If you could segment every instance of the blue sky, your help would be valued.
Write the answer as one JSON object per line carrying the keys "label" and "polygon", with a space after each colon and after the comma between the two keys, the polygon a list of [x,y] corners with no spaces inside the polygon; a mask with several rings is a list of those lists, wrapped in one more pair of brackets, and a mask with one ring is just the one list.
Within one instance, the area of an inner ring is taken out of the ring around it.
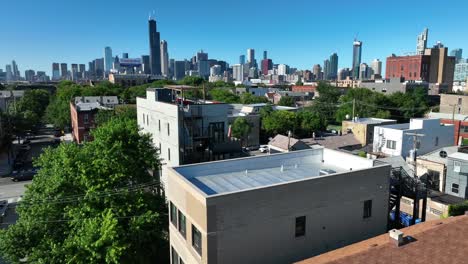
{"label": "blue sky", "polygon": [[230,1],[200,0],[196,1],[182,0],[135,0],[131,1],[87,0],[74,1],[41,0],[2,1],[0,21],[0,70],[13,59],[17,60],[22,76],[26,69],[44,70],[50,73],[52,62],[83,63],[102,56],[104,47],[111,46],[115,55],[127,51],[132,58],[148,53],[147,19],[150,12],[155,9],[161,39],[168,40],[169,56],[176,59],[190,58],[197,50],[202,49],[209,53],[210,58],[221,59],[237,64],[239,55],[245,54],[247,48],[255,48],[257,60],[262,56],[262,51],[267,50],[274,63],[284,63],[300,69],[311,69],[314,64],[321,63],[334,51],[339,54],[339,67],[349,67],[351,63],[353,38],[357,35],[359,40],[363,41],[363,63],[378,58],[385,62],[385,58],[393,53],[399,54],[414,51],[416,46],[416,37],[425,27],[429,27],[429,45],[439,40],[451,49],[462,48],[468,53],[468,21],[462,13],[468,9],[468,0],[458,0],[442,2],[433,0],[420,1],[410,0],[372,0],[349,1],[337,0],[302,0],[290,1],[240,0]]}

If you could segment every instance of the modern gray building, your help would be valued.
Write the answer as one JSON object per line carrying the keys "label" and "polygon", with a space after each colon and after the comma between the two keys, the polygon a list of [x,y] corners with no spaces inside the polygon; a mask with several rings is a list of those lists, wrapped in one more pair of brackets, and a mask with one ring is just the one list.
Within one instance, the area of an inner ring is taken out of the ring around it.
{"label": "modern gray building", "polygon": [[337,53],[333,53],[330,57],[329,61],[330,61],[329,75],[328,78],[330,80],[335,80],[337,79],[338,69],[338,57]]}
{"label": "modern gray building", "polygon": [[460,62],[461,61],[463,57],[462,58],[463,50],[460,48],[456,49],[455,49],[450,52],[450,56],[451,56],[455,57],[456,61],[456,62]]}
{"label": "modern gray building", "polygon": [[467,81],[468,75],[468,63],[466,62],[461,62],[456,64],[455,65],[455,70],[454,77],[454,81]]}
{"label": "modern gray building", "polygon": [[468,149],[459,149],[459,151],[448,155],[447,160],[446,182],[445,189],[445,193],[466,199],[468,198]]}
{"label": "modern gray building", "polygon": [[429,29],[425,28],[422,33],[418,35],[417,40],[417,44],[416,51],[418,55],[422,55],[424,54],[427,47],[428,34],[428,30]]}
{"label": "modern gray building", "polygon": [[328,149],[315,149],[190,165],[168,168],[167,196],[170,206],[170,222],[169,226],[172,263],[273,263],[289,263],[320,254],[386,232],[388,213],[390,165]]}
{"label": "modern gray building", "polygon": [[354,80],[355,80],[359,79],[360,67],[361,63],[362,51],[362,42],[357,40],[356,39],[353,43],[353,53],[352,72],[352,76]]}
{"label": "modern gray building", "polygon": [[106,73],[109,73],[113,66],[114,59],[112,55],[112,49],[109,47],[105,47],[104,52],[104,69]]}
{"label": "modern gray building", "polygon": [[186,73],[186,61],[175,61],[174,64],[174,74],[173,79],[176,80],[181,80],[185,77]]}
{"label": "modern gray building", "polygon": [[168,76],[169,60],[168,49],[167,45],[167,41],[163,40],[162,40],[160,44],[161,56],[161,71],[162,75],[166,77]]}

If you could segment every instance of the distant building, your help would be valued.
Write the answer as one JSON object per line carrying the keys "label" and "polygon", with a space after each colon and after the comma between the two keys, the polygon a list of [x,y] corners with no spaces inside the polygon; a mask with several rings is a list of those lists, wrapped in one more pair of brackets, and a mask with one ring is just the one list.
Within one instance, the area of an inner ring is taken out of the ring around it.
{"label": "distant building", "polygon": [[455,66],[454,81],[460,81],[464,82],[467,81],[468,77],[468,63],[466,62],[460,62],[462,63],[457,63]]}
{"label": "distant building", "polygon": [[62,63],[60,64],[61,72],[61,78],[64,80],[68,79],[68,70],[67,65],[66,63]]}
{"label": "distant building", "polygon": [[149,44],[150,58],[150,62],[151,74],[154,75],[161,75],[161,59],[160,38],[160,34],[157,30],[157,24],[155,19],[151,18],[150,18],[148,22],[149,26]]}
{"label": "distant building", "polygon": [[338,78],[336,79],[340,80],[338,81],[345,80],[351,76],[351,72],[349,68],[342,68],[344,69],[340,69],[338,73]]}
{"label": "distant building", "polygon": [[34,70],[26,70],[25,73],[25,80],[29,82],[31,82],[35,81],[35,75],[36,75]]}
{"label": "distant building", "polygon": [[261,70],[263,75],[268,75],[268,71],[273,69],[273,63],[271,59],[264,59],[263,61],[262,59],[261,66]]}
{"label": "distant building", "polygon": [[244,65],[242,64],[236,64],[232,66],[233,70],[233,78],[237,81],[243,82],[244,80]]}
{"label": "distant building", "polygon": [[174,64],[174,74],[173,79],[176,80],[181,80],[185,77],[186,73],[185,68],[186,70],[186,62],[184,61],[175,61]]}
{"label": "distant building", "polygon": [[52,80],[55,81],[60,80],[60,64],[58,63],[53,63],[52,66]]}
{"label": "distant building", "polygon": [[279,64],[278,67],[278,75],[287,75],[289,72],[289,66],[285,64]]}
{"label": "distant building", "polygon": [[455,57],[457,63],[462,61],[463,51],[460,47],[459,49],[455,49],[450,52],[450,56]]}
{"label": "distant building", "polygon": [[417,44],[416,53],[419,55],[423,55],[427,47],[428,34],[428,30],[426,27],[423,32],[419,35],[418,34],[417,40]]}
{"label": "distant building", "polygon": [[330,62],[329,69],[328,79],[331,80],[335,80],[337,79],[338,69],[338,57],[337,53],[333,53],[330,57],[329,62]]}
{"label": "distant building", "polygon": [[325,80],[329,80],[330,70],[330,62],[327,58],[324,62],[323,71],[323,79]]}
{"label": "distant building", "polygon": [[[169,228],[169,238],[173,262],[196,263],[290,263],[359,241],[366,238],[383,233],[387,229],[390,166],[357,156],[321,148],[263,156],[204,163],[170,168],[168,172],[167,197],[170,209]],[[346,228],[343,228],[343,220],[346,220]]]}
{"label": "distant building", "polygon": [[111,47],[105,47],[104,52],[104,72],[108,74],[113,67],[113,65],[114,59],[112,55],[112,51]]}
{"label": "distant building", "polygon": [[148,55],[142,55],[141,60],[142,58],[142,70],[144,74],[151,74],[150,60],[150,56]]}
{"label": "distant building", "polygon": [[24,96],[24,90],[11,90],[13,91],[7,90],[0,90],[0,108],[1,112],[6,112],[8,109],[10,104],[18,100]]}
{"label": "distant building", "polygon": [[378,75],[381,76],[382,74],[382,62],[378,59],[376,59],[372,61],[371,66],[371,67],[373,70],[374,75]]}
{"label": "distant building", "polygon": [[320,65],[318,64],[317,64],[313,66],[313,70],[312,71],[314,75],[315,80],[321,80],[321,73],[322,69]]}
{"label": "distant building", "polygon": [[109,76],[109,82],[114,83],[112,84],[117,84],[123,87],[128,87],[137,86],[145,84],[150,83],[155,80],[157,80],[152,77],[152,75],[144,74],[128,74],[110,73]]}
{"label": "distant building", "polygon": [[468,96],[466,95],[450,94],[441,94],[440,97],[440,112],[443,113],[453,113],[457,114],[468,115]]}
{"label": "distant building", "polygon": [[273,154],[274,153],[285,153],[293,151],[303,150],[310,149],[311,147],[302,141],[292,137],[290,137],[283,135],[278,134],[274,138],[269,141],[268,145],[269,153]]}
{"label": "distant building", "polygon": [[408,56],[399,56],[393,55],[387,58],[386,65],[386,79],[395,78],[399,78],[403,77],[405,80],[422,81],[429,81],[430,70],[430,66],[431,60],[429,56],[422,55]]}
{"label": "distant building", "polygon": [[370,79],[371,73],[371,68],[365,63],[361,63],[359,71],[359,79],[362,80],[366,80]]}
{"label": "distant building", "polygon": [[353,43],[353,60],[352,65],[353,67],[352,72],[352,76],[354,80],[359,79],[359,75],[361,62],[362,52],[362,42],[360,41],[355,40]]}
{"label": "distant building", "polygon": [[247,49],[247,63],[249,64],[249,68],[256,67],[257,65],[256,66],[255,55],[255,50],[253,49]]}
{"label": "distant building", "polygon": [[246,61],[245,60],[245,55],[240,55],[239,58],[239,64],[244,65]]}
{"label": "distant building", "polygon": [[462,147],[459,151],[451,154],[448,154],[447,159],[447,171],[445,189],[445,193],[459,197],[464,199],[468,199],[468,149]]}
{"label": "distant building", "polygon": [[424,136],[418,137],[416,143],[417,155],[422,155],[442,147],[453,146],[454,125],[450,125],[442,124],[440,119],[428,119],[416,118],[410,120],[410,123],[379,126],[374,127],[373,153],[380,153],[389,156],[401,156],[405,159],[409,157],[411,161],[416,154],[413,149],[414,147],[413,137],[410,133],[424,134]]}
{"label": "distant building", "polygon": [[169,65],[169,59],[167,43],[165,40],[162,40],[160,44],[161,54],[161,69],[162,75],[167,77],[169,73],[168,71]]}
{"label": "distant building", "polygon": [[95,120],[95,116],[99,110],[112,110],[115,106],[119,104],[119,99],[115,96],[92,96],[88,97],[76,97],[70,104],[71,121],[71,125],[73,140],[79,144],[88,141],[92,140],[90,133],[91,129],[96,128]]}

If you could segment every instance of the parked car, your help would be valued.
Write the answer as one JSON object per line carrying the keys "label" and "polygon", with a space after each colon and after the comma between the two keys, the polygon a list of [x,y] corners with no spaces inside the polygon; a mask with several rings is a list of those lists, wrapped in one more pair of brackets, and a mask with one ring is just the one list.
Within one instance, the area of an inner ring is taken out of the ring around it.
{"label": "parked car", "polygon": [[11,180],[15,182],[21,181],[32,180],[37,173],[37,168],[33,168],[31,169],[19,171],[13,171],[12,174]]}
{"label": "parked car", "polygon": [[269,151],[269,149],[267,145],[261,145],[259,149],[261,153],[265,153]]}

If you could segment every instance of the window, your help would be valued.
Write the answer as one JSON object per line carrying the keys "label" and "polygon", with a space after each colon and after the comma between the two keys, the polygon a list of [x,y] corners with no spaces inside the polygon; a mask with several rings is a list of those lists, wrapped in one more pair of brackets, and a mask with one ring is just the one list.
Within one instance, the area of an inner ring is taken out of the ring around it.
{"label": "window", "polygon": [[306,217],[304,216],[299,216],[301,217],[296,217],[295,224],[295,237],[300,237],[305,235],[306,227]]}
{"label": "window", "polygon": [[200,231],[193,225],[192,226],[192,245],[195,250],[201,255],[202,253],[202,239]]}
{"label": "window", "polygon": [[161,131],[161,122],[162,121],[158,120],[158,130]]}
{"label": "window", "polygon": [[460,127],[461,133],[468,133],[468,126],[466,125],[461,125],[461,129]]}
{"label": "window", "polygon": [[149,124],[149,115],[146,116],[146,122],[148,126]]}
{"label": "window", "polygon": [[453,193],[457,193],[458,195],[459,191],[459,184],[457,184],[453,183],[452,186],[451,190]]}
{"label": "window", "polygon": [[172,246],[171,249],[171,263],[174,264],[179,264],[179,258],[178,254]]}
{"label": "window", "polygon": [[145,116],[145,114],[144,113],[142,114],[143,120],[143,124],[145,124],[145,119],[146,121]]}
{"label": "window", "polygon": [[186,218],[184,214],[179,211],[178,214],[178,229],[180,233],[181,233],[183,237],[186,237]]}
{"label": "window", "polygon": [[458,98],[458,105],[462,105],[462,98]]}
{"label": "window", "polygon": [[167,133],[169,137],[170,134],[170,125],[168,122],[167,127]]}
{"label": "window", "polygon": [[439,144],[439,139],[437,136],[435,139],[435,146],[438,146]]}
{"label": "window", "polygon": [[171,158],[170,147],[169,149],[168,147],[168,159],[170,162]]}
{"label": "window", "polygon": [[162,147],[160,142],[159,144],[159,152],[161,155],[162,151]]}
{"label": "window", "polygon": [[89,122],[89,114],[84,114],[83,118],[84,120],[84,124],[88,124]]}
{"label": "window", "polygon": [[178,210],[176,206],[171,202],[170,203],[170,220],[173,225],[177,227],[177,212]]}
{"label": "window", "polygon": [[365,201],[364,202],[363,213],[363,217],[364,219],[369,218],[371,217],[372,213],[372,200],[367,200]]}
{"label": "window", "polygon": [[457,161],[454,161],[453,163],[454,167],[453,171],[456,172],[460,173],[461,171],[461,162]]}
{"label": "window", "polygon": [[179,264],[184,264],[184,260],[183,262],[182,258],[179,258]]}
{"label": "window", "polygon": [[439,216],[443,214],[443,212],[439,210],[432,208],[430,208],[430,212],[436,215],[440,215]]}
{"label": "window", "polygon": [[396,141],[392,140],[387,140],[386,146],[388,149],[392,149],[395,150],[396,148]]}

